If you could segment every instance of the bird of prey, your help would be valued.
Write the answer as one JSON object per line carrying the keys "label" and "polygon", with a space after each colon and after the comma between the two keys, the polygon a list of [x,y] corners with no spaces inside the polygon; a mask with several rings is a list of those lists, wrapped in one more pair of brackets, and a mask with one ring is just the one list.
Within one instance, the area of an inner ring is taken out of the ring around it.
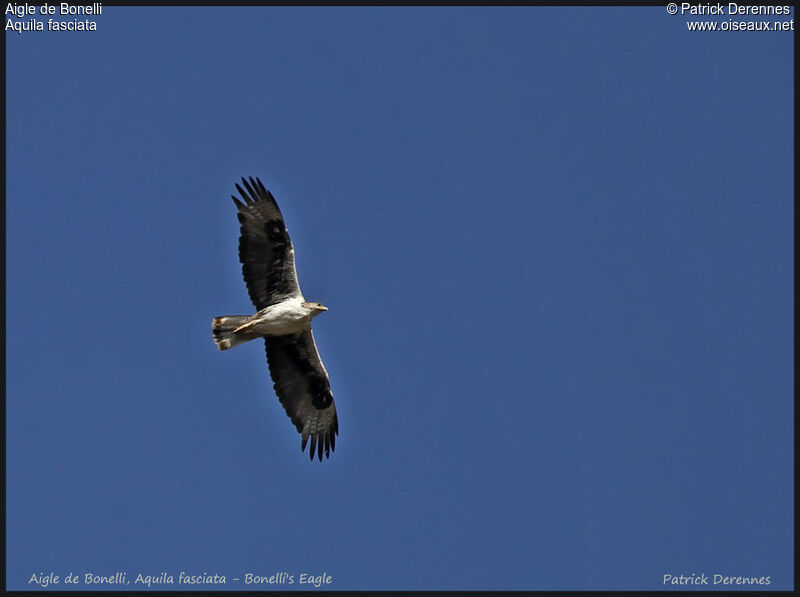
{"label": "bird of prey", "polygon": [[321,462],[323,451],[327,458],[335,448],[335,438],[338,433],[338,419],[327,373],[316,348],[311,328],[311,320],[328,308],[319,303],[306,301],[299,288],[294,256],[294,249],[276,201],[260,180],[250,177],[249,182],[242,177],[243,186],[235,185],[243,200],[231,195],[236,206],[240,223],[239,258],[248,292],[257,312],[250,316],[219,316],[212,319],[213,340],[221,351],[257,338],[264,338],[268,365],[277,397],[300,434],[302,452],[311,438],[310,455],[312,461],[316,455]]}

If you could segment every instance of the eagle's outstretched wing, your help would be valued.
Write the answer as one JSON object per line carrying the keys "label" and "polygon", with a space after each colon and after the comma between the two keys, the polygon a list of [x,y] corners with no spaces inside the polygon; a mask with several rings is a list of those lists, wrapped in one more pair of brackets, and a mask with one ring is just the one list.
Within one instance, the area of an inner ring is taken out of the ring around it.
{"label": "eagle's outstretched wing", "polygon": [[313,461],[315,453],[321,462],[323,450],[327,458],[335,448],[335,437],[338,433],[338,420],[327,373],[320,358],[310,329],[295,334],[265,337],[265,341],[268,364],[275,391],[281,403],[302,437],[301,449],[304,451],[309,438],[311,437],[310,456]]}
{"label": "eagle's outstretched wing", "polygon": [[291,297],[301,295],[296,272],[293,246],[285,226],[283,218],[275,199],[259,179],[250,177],[249,182],[242,177],[242,182],[246,191],[238,184],[235,185],[245,203],[231,195],[238,209],[238,218],[241,224],[241,232],[239,242],[239,258],[242,265],[243,275],[251,300],[258,311]]}

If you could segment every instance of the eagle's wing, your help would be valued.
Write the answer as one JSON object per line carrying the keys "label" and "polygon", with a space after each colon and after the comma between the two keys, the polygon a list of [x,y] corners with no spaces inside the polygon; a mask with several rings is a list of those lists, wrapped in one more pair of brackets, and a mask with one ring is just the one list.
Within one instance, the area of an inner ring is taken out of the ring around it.
{"label": "eagle's wing", "polygon": [[242,177],[242,182],[246,191],[238,184],[235,185],[245,203],[231,195],[238,209],[238,218],[241,224],[241,232],[239,242],[239,258],[242,265],[243,276],[252,302],[258,310],[280,302],[288,298],[301,295],[296,272],[293,247],[278,206],[273,196],[264,186],[260,179],[250,177],[249,182]]}
{"label": "eagle's wing", "polygon": [[295,334],[265,337],[267,359],[275,391],[286,412],[302,436],[301,448],[304,452],[309,437],[311,437],[310,457],[313,461],[316,451],[320,462],[324,451],[327,458],[335,447],[335,437],[338,433],[338,420],[327,373],[321,361],[314,340],[312,331],[309,329]]}

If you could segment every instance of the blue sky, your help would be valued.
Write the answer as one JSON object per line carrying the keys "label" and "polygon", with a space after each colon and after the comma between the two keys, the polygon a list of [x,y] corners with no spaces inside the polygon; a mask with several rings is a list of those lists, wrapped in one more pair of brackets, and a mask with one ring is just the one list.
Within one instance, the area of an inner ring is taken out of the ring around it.
{"label": "blue sky", "polygon": [[[31,590],[31,574],[67,573],[107,575],[143,575],[225,574],[228,589],[255,588],[231,579],[287,572],[295,583],[254,587],[299,589],[300,574],[330,575],[330,589],[661,589],[665,574],[770,577],[770,589],[789,589],[793,582],[793,82],[792,33],[692,33],[663,7],[595,8],[105,8],[94,33],[7,32],[7,587]],[[330,377],[341,424],[335,455],[311,464],[273,392],[261,342],[219,353],[209,334],[212,316],[252,312],[237,259],[238,225],[229,195],[240,176],[259,176],[278,199],[294,242],[303,294],[331,309],[314,321],[315,336]]]}

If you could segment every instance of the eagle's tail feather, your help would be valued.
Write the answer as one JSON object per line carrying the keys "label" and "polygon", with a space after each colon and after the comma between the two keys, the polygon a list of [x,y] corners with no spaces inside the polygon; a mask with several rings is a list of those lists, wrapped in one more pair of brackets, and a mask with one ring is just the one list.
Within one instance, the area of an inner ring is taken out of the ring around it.
{"label": "eagle's tail feather", "polygon": [[242,343],[246,342],[252,338],[245,335],[236,333],[236,329],[250,319],[250,316],[220,316],[214,318],[212,322],[212,334],[215,343],[220,350],[226,350]]}

